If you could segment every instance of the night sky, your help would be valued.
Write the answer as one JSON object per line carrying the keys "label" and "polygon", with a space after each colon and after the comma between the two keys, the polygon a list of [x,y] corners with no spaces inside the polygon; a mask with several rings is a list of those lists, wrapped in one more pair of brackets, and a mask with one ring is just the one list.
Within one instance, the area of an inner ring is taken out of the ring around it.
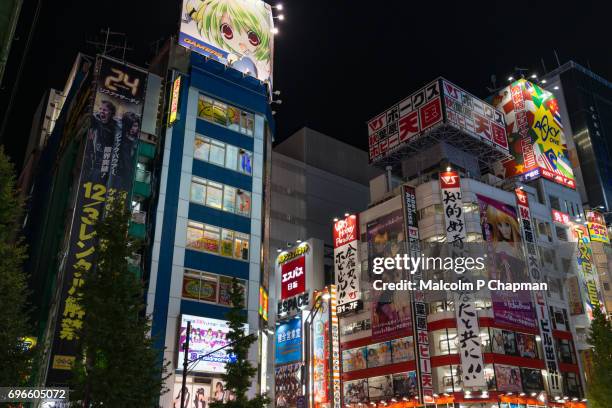
{"label": "night sky", "polygon": [[[509,2],[491,1],[477,5],[473,2],[401,1],[290,0],[283,2],[285,21],[280,22],[275,47],[274,84],[281,92],[282,106],[276,106],[277,142],[305,125],[356,146],[365,149],[367,144],[365,121],[440,74],[478,96],[486,96],[492,75],[497,75],[497,86],[503,85],[515,67],[527,68],[530,72],[543,73],[542,58],[548,71],[557,66],[554,49],[562,63],[572,59],[612,81],[612,65],[610,19],[612,7],[606,2],[579,1],[565,5],[561,2]],[[45,89],[52,87],[62,89],[77,52],[95,54],[95,49],[84,41],[101,39],[100,29],[108,27],[113,31],[127,33],[128,45],[134,49],[127,52],[127,61],[144,66],[154,53],[154,42],[177,32],[180,10],[179,0],[149,0],[59,1],[41,0],[42,6],[5,135],[8,152],[19,165],[22,161],[33,114]],[[4,116],[19,62],[33,18],[37,0],[26,0],[22,12],[17,37],[0,93],[0,115]]]}

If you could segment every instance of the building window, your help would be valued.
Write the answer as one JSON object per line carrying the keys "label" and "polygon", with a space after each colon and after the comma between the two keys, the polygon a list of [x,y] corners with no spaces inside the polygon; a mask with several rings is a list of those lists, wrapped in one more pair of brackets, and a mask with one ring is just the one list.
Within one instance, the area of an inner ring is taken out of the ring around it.
{"label": "building window", "polygon": [[340,332],[341,336],[347,336],[351,335],[356,334],[362,331],[370,330],[371,326],[370,319],[366,318],[367,319],[352,322],[341,325],[340,329],[341,333]]}
{"label": "building window", "polygon": [[445,366],[434,367],[432,370],[434,386],[434,390],[438,393],[451,393],[461,391],[462,387],[461,375],[459,374],[460,366],[452,365]]}
{"label": "building window", "polygon": [[608,282],[603,282],[604,290],[604,291],[608,292],[606,291],[610,291],[610,286]]}
{"label": "building window", "polygon": [[247,217],[250,217],[251,205],[251,196],[250,192],[244,191],[237,188],[197,177],[193,177],[191,185],[190,201],[202,205]]}
{"label": "building window", "polygon": [[564,388],[568,393],[570,397],[582,398],[583,394],[582,389],[579,378],[577,374],[572,372],[564,372],[563,375]]}
{"label": "building window", "polygon": [[551,208],[556,209],[554,210],[562,211],[559,198],[551,195],[549,196],[550,204]]}
{"label": "building window", "polygon": [[254,114],[241,110],[235,107],[206,96],[200,94],[198,102],[198,117],[240,133],[253,137],[254,125]]}
{"label": "building window", "polygon": [[563,241],[568,241],[568,238],[567,229],[563,227],[557,226],[555,226],[555,229],[558,240]]}
{"label": "building window", "polygon": [[246,150],[235,146],[231,145],[203,136],[197,135],[194,142],[194,158],[220,166],[231,170],[250,175],[252,174],[252,152]]}
{"label": "building window", "polygon": [[453,354],[457,354],[457,331],[453,327],[448,329],[443,329],[430,332],[431,345],[431,355],[435,356]]}
{"label": "building window", "polygon": [[[225,306],[231,306],[231,301],[229,296],[232,284],[232,278],[210,273],[191,270],[185,270],[183,275],[182,298],[210,303],[219,304]],[[239,284],[243,287],[243,291],[245,298],[247,295],[245,280],[238,279]]]}
{"label": "building window", "polygon": [[241,260],[248,260],[249,252],[249,235],[227,229],[191,221],[188,221],[187,236],[186,248],[214,253],[223,256]]}
{"label": "building window", "polygon": [[576,364],[576,360],[573,349],[572,341],[565,339],[557,339],[557,350],[558,356],[560,361],[567,364]]}
{"label": "building window", "polygon": [[550,224],[546,222],[542,221],[537,221],[537,227],[538,225],[537,231],[539,236],[543,237],[546,241],[551,242],[552,242],[552,236]]}

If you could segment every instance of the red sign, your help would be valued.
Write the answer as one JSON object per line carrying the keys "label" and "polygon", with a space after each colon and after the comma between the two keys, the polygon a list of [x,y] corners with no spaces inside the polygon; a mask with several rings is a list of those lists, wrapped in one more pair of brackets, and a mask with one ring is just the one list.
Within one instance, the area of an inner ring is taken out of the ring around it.
{"label": "red sign", "polygon": [[459,175],[457,171],[448,171],[440,173],[440,185],[441,189],[456,188],[460,188],[460,179]]}
{"label": "red sign", "polygon": [[286,263],[281,266],[281,299],[286,299],[300,294],[306,291],[305,278],[305,256],[301,256]]}
{"label": "red sign", "polygon": [[334,248],[337,248],[345,244],[359,239],[359,230],[358,219],[356,215],[350,215],[344,219],[337,221],[334,225],[333,235],[334,243]]}
{"label": "red sign", "polygon": [[552,217],[554,222],[560,223],[565,225],[569,225],[570,223],[570,218],[569,214],[564,213],[560,211],[553,209],[552,210]]}

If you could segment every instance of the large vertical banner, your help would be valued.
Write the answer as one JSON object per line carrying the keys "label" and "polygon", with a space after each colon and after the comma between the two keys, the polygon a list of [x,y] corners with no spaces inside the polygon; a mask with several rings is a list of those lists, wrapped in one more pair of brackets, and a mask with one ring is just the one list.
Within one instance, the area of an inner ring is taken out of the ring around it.
{"label": "large vertical banner", "polygon": [[571,188],[575,188],[575,182],[571,164],[568,155],[566,143],[557,100],[553,94],[526,80],[520,79],[503,89],[493,97],[493,105],[504,112],[506,121],[506,128],[509,140],[510,152],[513,158],[502,163],[504,178],[519,176],[526,180],[532,180],[541,176],[550,180]]}
{"label": "large vertical banner", "polygon": [[573,240],[577,242],[577,266],[581,282],[580,286],[585,300],[586,313],[591,321],[593,318],[593,310],[596,308],[603,308],[603,300],[597,284],[597,272],[594,262],[588,228],[577,224],[571,228]]}
{"label": "large vertical banner", "polygon": [[272,81],[272,71],[274,28],[271,6],[260,0],[183,0],[179,38],[179,44],[193,51],[232,67],[246,74],[254,77],[262,81]]}
{"label": "large vertical banner", "polygon": [[330,305],[329,310],[330,315],[331,343],[331,374],[332,396],[332,408],[341,408],[341,371],[340,348],[339,321],[337,313],[337,291],[335,285],[329,285],[330,300],[329,298]]}
{"label": "large vertical banner", "polygon": [[[419,379],[419,387],[421,401],[426,403],[433,402],[433,386],[427,320],[427,306],[425,301],[424,292],[420,290],[412,291],[413,305],[413,331],[416,335],[415,347],[418,360],[416,366]],[[412,258],[419,258],[421,254],[418,228],[416,198],[415,189],[405,184],[402,188],[402,201],[404,213],[405,227],[405,233],[407,237],[409,256]],[[422,271],[419,267],[412,276],[412,281],[416,283],[422,280]]]}
{"label": "large vertical banner", "polygon": [[[412,321],[410,299],[399,291],[385,290],[372,291],[371,316],[372,339],[376,341],[405,336],[410,336],[412,332]],[[367,224],[367,234],[369,261],[369,265],[373,265],[373,257],[394,257],[404,249],[404,216],[401,208],[391,213],[372,221]],[[400,282],[402,278],[402,271],[396,270],[381,274],[379,278],[386,282]]]}
{"label": "large vertical banner", "polygon": [[[320,305],[318,312],[313,319],[314,335],[312,339],[313,348],[312,361],[312,393],[315,408],[321,408],[329,405],[330,401],[330,316],[329,309],[330,305],[329,301],[321,298]],[[317,299],[318,293],[313,297]]]}
{"label": "large vertical banner", "polygon": [[358,309],[360,297],[360,287],[361,271],[358,253],[359,235],[359,223],[357,215],[350,215],[344,219],[337,221],[334,225],[333,233],[334,245],[334,257],[335,281],[338,292],[338,312],[352,311]]}
{"label": "large vertical banner", "polygon": [[[484,374],[484,363],[477,311],[475,307],[475,299],[473,294],[466,292],[456,292],[455,297],[455,308],[461,365],[461,374],[464,387],[486,387],[486,380]],[[463,246],[467,236],[464,217],[459,173],[455,171],[440,172],[439,177],[443,209],[447,236],[446,241],[453,257],[463,256]]]}
{"label": "large vertical banner", "polygon": [[[549,313],[546,294],[542,291],[535,291],[534,294],[538,326],[541,336],[545,362],[548,373],[547,378],[549,389],[552,395],[560,395],[562,391],[555,347]],[[530,211],[527,192],[519,188],[515,188],[515,192],[521,228],[528,268],[529,278],[532,283],[544,282],[544,278],[540,269],[540,258],[538,249],[536,243]]]}
{"label": "large vertical banner", "polygon": [[302,360],[302,323],[301,316],[298,316],[290,320],[282,323],[276,327],[275,365],[280,365]]}
{"label": "large vertical banner", "polygon": [[[505,283],[527,282],[526,266],[524,262],[520,229],[515,208],[511,206],[485,196],[476,194],[480,210],[480,219],[484,241],[487,242],[489,251],[488,266],[490,278],[499,280]],[[513,326],[536,328],[535,312],[532,303],[531,294],[526,291],[515,292],[505,291],[492,291],[491,296],[493,304],[493,310],[496,321]]]}
{"label": "large vertical banner", "polygon": [[105,204],[111,196],[117,205],[125,203],[131,188],[139,137],[147,74],[143,71],[105,57],[97,57],[94,85],[96,89],[90,128],[87,133],[72,221],[59,308],[55,329],[47,385],[65,384],[70,376],[70,371],[76,356],[79,338],[78,333],[83,324],[84,311],[80,303],[80,289],[89,274],[95,270],[96,258],[95,250],[96,236],[93,225],[103,216]]}

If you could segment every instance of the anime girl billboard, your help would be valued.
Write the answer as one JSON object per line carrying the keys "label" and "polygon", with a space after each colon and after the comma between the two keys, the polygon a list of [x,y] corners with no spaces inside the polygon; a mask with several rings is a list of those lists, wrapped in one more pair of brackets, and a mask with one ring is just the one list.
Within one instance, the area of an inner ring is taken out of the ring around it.
{"label": "anime girl billboard", "polygon": [[270,5],[260,0],[183,0],[179,44],[193,51],[214,59],[261,80],[271,82],[272,78],[273,32],[273,19]]}

